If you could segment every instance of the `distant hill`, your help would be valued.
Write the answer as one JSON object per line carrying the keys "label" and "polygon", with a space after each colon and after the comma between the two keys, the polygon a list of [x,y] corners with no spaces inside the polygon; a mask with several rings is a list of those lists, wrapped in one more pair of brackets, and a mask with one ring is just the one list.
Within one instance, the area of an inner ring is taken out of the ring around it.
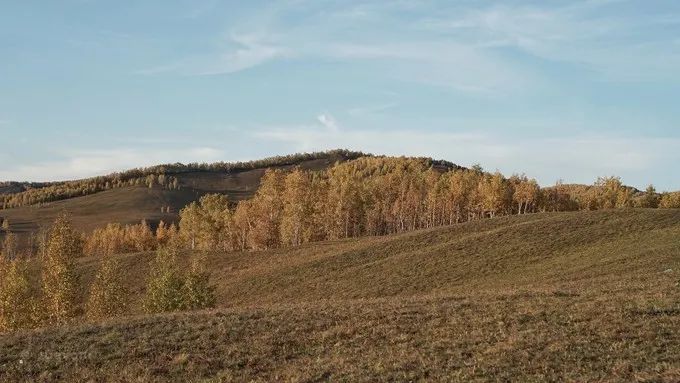
{"label": "distant hill", "polygon": [[[198,199],[206,193],[221,193],[227,195],[233,201],[249,198],[257,189],[261,177],[268,168],[289,169],[296,166],[308,170],[322,170],[337,163],[367,155],[357,152],[338,150],[326,152],[277,157],[245,163],[230,164],[226,163],[211,164],[163,165],[130,171],[122,174],[134,174],[137,178],[149,174],[170,174],[178,180],[178,189],[172,189],[156,185],[150,188],[144,184],[118,187],[94,192],[88,195],[65,198],[60,200],[0,210],[0,217],[8,219],[11,224],[11,230],[22,237],[22,242],[26,241],[28,235],[50,225],[61,212],[68,211],[74,224],[75,228],[86,232],[109,223],[133,224],[145,219],[154,227],[161,219],[167,222],[176,222],[179,210],[189,203]],[[51,186],[62,186],[77,182],[86,183],[92,180],[101,183],[110,178],[121,177],[117,174],[85,180],[48,183],[35,183],[5,182],[0,185],[0,194],[10,195]]]}
{"label": "distant hill", "polygon": [[[0,209],[0,220],[9,219],[11,231],[19,235],[21,247],[26,247],[31,242],[31,236],[48,227],[60,213],[67,211],[76,229],[86,233],[110,223],[135,224],[145,219],[153,228],[162,220],[167,223],[178,222],[178,213],[183,207],[209,193],[222,193],[234,202],[249,198],[257,191],[261,178],[267,169],[280,169],[287,170],[298,167],[304,170],[321,171],[338,163],[374,155],[338,149],[325,152],[297,154],[267,158],[248,162],[201,164],[168,164],[130,170],[103,176],[71,181],[38,183],[18,182],[5,182],[0,185],[0,197],[4,197],[7,204],[17,204],[21,206]],[[463,168],[447,161],[426,159],[433,168],[443,171]],[[0,230],[0,241],[5,234]],[[159,181],[162,175],[164,184]]]}
{"label": "distant hill", "polygon": [[[98,324],[87,324],[17,333],[0,337],[0,381],[114,380],[171,381],[183,380],[264,381],[669,381],[680,381],[680,343],[676,342],[680,329],[680,209],[629,209],[612,211],[545,213],[503,217],[395,235],[324,242],[270,251],[210,254],[208,262],[217,291],[218,309],[211,311],[125,318]],[[118,255],[127,267],[126,282],[139,302],[143,294],[150,253]],[[88,284],[101,260],[92,257],[79,260],[79,273]],[[138,302],[133,311],[142,312]]]}

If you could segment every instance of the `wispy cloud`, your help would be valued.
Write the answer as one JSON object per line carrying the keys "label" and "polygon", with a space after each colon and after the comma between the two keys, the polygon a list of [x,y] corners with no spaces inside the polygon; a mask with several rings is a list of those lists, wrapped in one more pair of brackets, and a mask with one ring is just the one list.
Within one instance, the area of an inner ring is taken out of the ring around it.
{"label": "wispy cloud", "polygon": [[237,72],[261,65],[272,60],[289,56],[291,52],[286,48],[270,43],[256,35],[248,35],[232,34],[224,45],[231,45],[231,48],[219,48],[213,53],[188,57],[174,62],[140,70],[135,73],[145,75],[152,75],[166,73],[178,73],[182,75],[198,76],[228,74]]}
{"label": "wispy cloud", "polygon": [[[680,50],[671,48],[672,43],[670,39],[679,32],[680,18],[674,15],[666,15],[663,11],[640,18],[637,14],[618,14],[612,17],[612,12],[605,12],[614,4],[622,1],[580,1],[564,6],[555,6],[551,3],[544,3],[540,5],[506,4],[475,8],[457,9],[447,16],[416,21],[416,27],[442,34],[459,42],[489,48],[512,47],[543,59],[568,62],[587,67],[608,78],[622,80],[668,79],[680,63]],[[660,28],[666,29],[668,33],[656,33]]]}

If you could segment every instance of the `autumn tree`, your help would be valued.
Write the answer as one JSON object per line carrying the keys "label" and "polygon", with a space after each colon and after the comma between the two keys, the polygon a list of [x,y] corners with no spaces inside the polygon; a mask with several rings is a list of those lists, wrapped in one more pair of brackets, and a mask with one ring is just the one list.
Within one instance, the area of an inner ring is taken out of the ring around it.
{"label": "autumn tree", "polygon": [[150,227],[146,221],[142,220],[140,224],[126,227],[126,233],[128,242],[135,251],[150,251],[156,249],[156,242],[155,237]]}
{"label": "autumn tree", "polygon": [[123,282],[123,271],[120,261],[112,257],[105,257],[91,287],[86,307],[86,316],[92,320],[116,317],[125,313],[127,308],[129,293]]}
{"label": "autumn tree", "polygon": [[676,192],[664,193],[661,197],[659,205],[660,208],[680,208],[680,191]]}
{"label": "autumn tree", "polygon": [[205,257],[203,253],[195,253],[192,257],[190,268],[185,277],[183,289],[183,308],[190,310],[210,308],[214,307],[216,302],[214,291],[216,290],[210,283],[210,275],[205,265]]}
{"label": "autumn tree", "polygon": [[272,248],[279,246],[280,242],[280,226],[283,209],[283,203],[282,196],[284,185],[284,173],[279,170],[272,170],[268,169],[262,177],[259,188],[251,203],[250,209],[253,216],[253,223],[249,233],[249,242],[251,247],[256,250]]}
{"label": "autumn tree", "polygon": [[165,247],[156,251],[156,255],[151,264],[144,303],[145,310],[150,313],[155,313],[182,310],[184,304],[184,280],[178,258],[178,250],[170,247]]}
{"label": "autumn tree", "polygon": [[7,232],[4,239],[2,244],[2,248],[0,248],[0,256],[2,256],[7,260],[13,260],[17,258],[18,252],[18,239],[17,235],[11,232]]}
{"label": "autumn tree", "polygon": [[480,180],[479,189],[482,200],[482,205],[484,212],[489,214],[492,219],[497,214],[505,212],[509,206],[509,203],[512,197],[512,192],[507,181],[505,179],[500,172],[497,172],[492,175],[488,175]]}
{"label": "autumn tree", "polygon": [[215,306],[214,286],[210,285],[210,275],[205,266],[205,253],[201,252],[192,253],[188,270],[184,272],[178,248],[170,246],[157,250],[156,256],[151,265],[144,305],[146,311],[152,313],[210,308]]}
{"label": "autumn tree", "polygon": [[308,173],[304,172],[299,169],[296,169],[285,177],[285,184],[282,199],[283,209],[280,226],[281,242],[285,245],[291,245],[295,246],[308,241],[312,238],[312,226],[313,202],[311,199],[311,178]]}
{"label": "autumn tree", "polygon": [[250,248],[250,238],[254,223],[252,203],[250,200],[239,201],[233,216],[233,228],[235,235],[236,248],[242,251]]}
{"label": "autumn tree", "polygon": [[177,235],[178,230],[174,223],[168,225],[163,221],[161,220],[156,230],[156,241],[159,246],[163,246],[167,244],[174,239]]}
{"label": "autumn tree", "polygon": [[514,189],[512,198],[517,207],[517,214],[524,214],[535,211],[540,195],[541,190],[537,182],[533,179],[529,180],[525,175],[520,176],[515,176],[511,177],[510,182],[514,185]]}
{"label": "autumn tree", "polygon": [[646,189],[643,196],[637,201],[637,206],[645,208],[655,208],[659,207],[660,199],[658,194],[655,189],[653,185],[649,185]]}
{"label": "autumn tree", "polygon": [[69,221],[65,215],[61,215],[55,222],[50,230],[45,257],[42,261],[42,286],[44,297],[44,303],[45,313],[49,322],[55,324],[61,324],[67,322],[76,315],[77,307],[77,293],[79,280],[75,268],[76,259],[83,255],[83,247],[81,237],[73,230]]}
{"label": "autumn tree", "polygon": [[34,298],[31,292],[26,266],[24,262],[19,260],[9,261],[0,260],[0,333],[13,331],[18,329],[31,327],[34,323]]}

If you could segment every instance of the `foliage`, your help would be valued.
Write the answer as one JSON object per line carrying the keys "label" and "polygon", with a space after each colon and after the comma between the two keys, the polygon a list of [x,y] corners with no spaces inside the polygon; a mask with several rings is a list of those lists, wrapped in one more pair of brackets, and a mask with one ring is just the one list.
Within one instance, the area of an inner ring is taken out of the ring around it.
{"label": "foliage", "polygon": [[191,262],[191,266],[187,272],[183,271],[178,249],[169,246],[157,250],[156,255],[151,264],[144,305],[145,312],[154,313],[215,307],[214,287],[209,283],[209,274],[205,268],[204,261],[197,252]]}
{"label": "foliage", "polygon": [[680,208],[680,192],[672,192],[670,193],[664,193],[661,197],[659,205],[660,208]]}
{"label": "foliage", "polygon": [[122,315],[126,312],[129,296],[129,292],[124,284],[123,277],[123,272],[120,261],[110,257],[105,257],[90,289],[90,292],[86,306],[86,316],[90,319],[99,319],[110,318]]}
{"label": "foliage", "polygon": [[29,282],[27,269],[24,261],[17,260],[11,261],[4,261],[0,260],[0,333],[13,331],[22,328],[29,328],[33,326],[35,322],[34,317],[34,301]]}
{"label": "foliage", "polygon": [[[176,230],[174,226],[166,227],[164,223],[160,226],[155,236],[147,222],[143,220],[140,224],[123,226],[115,223],[109,224],[105,227],[96,229],[89,235],[85,236],[84,251],[86,255],[91,255],[103,256],[122,253],[154,250],[157,246],[159,241],[166,243]],[[160,232],[161,239],[157,238]]]}
{"label": "foliage", "polygon": [[75,260],[83,255],[83,246],[81,236],[73,230],[65,213],[56,220],[49,233],[45,256],[42,260],[42,285],[44,297],[44,308],[47,319],[50,323],[59,324],[65,323],[75,316],[77,312],[77,306],[76,302],[79,282],[75,267]]}

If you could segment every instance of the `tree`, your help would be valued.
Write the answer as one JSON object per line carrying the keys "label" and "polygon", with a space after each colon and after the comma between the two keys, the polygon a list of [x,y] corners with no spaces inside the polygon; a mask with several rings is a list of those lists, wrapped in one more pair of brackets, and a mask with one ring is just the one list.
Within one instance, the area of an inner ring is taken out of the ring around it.
{"label": "tree", "polygon": [[233,224],[237,249],[242,251],[250,248],[250,234],[254,225],[252,211],[252,202],[249,200],[245,200],[239,202],[233,216]]}
{"label": "tree", "polygon": [[110,256],[104,258],[92,285],[86,306],[86,316],[92,320],[116,317],[121,315],[126,312],[129,293],[123,282],[123,272],[120,261]]}
{"label": "tree", "polygon": [[310,198],[311,188],[311,179],[308,174],[298,169],[296,169],[285,177],[285,186],[282,198],[283,209],[280,227],[281,235],[281,242],[286,245],[291,245],[296,246],[309,241],[312,236],[312,224],[313,202]]}
{"label": "tree", "polygon": [[599,177],[595,183],[595,189],[597,193],[597,207],[601,209],[610,209],[630,206],[629,205],[631,196],[629,190],[624,187],[619,177],[612,176],[610,177]]}
{"label": "tree", "polygon": [[653,185],[650,184],[646,189],[645,193],[639,201],[638,204],[639,207],[648,208],[655,208],[659,207],[660,198],[655,189]]}
{"label": "tree", "polygon": [[185,278],[183,289],[183,300],[184,298],[183,308],[192,310],[199,309],[211,308],[215,306],[216,299],[214,294],[215,288],[211,285],[209,280],[210,276],[205,267],[205,259],[202,253],[197,253],[193,255],[190,269]]}
{"label": "tree", "polygon": [[507,182],[500,172],[497,172],[492,175],[484,177],[481,181],[479,189],[482,199],[482,205],[485,213],[489,213],[492,219],[496,214],[505,212],[509,206],[512,194]]}
{"label": "tree", "polygon": [[529,180],[526,176],[522,175],[523,176],[516,176],[511,178],[511,183],[514,183],[513,202],[517,205],[517,214],[525,214],[529,212],[533,212],[537,204],[540,193],[540,188],[537,182],[533,179]]}
{"label": "tree", "polygon": [[42,284],[45,301],[44,305],[45,313],[49,322],[55,324],[62,324],[67,322],[76,315],[77,307],[77,291],[79,282],[75,267],[75,260],[83,254],[82,239],[72,228],[66,215],[62,214],[55,222],[50,231],[45,256],[42,261]]}
{"label": "tree", "polygon": [[34,299],[31,293],[27,270],[24,262],[19,260],[9,261],[4,261],[0,260],[0,333],[12,331],[23,328],[30,328],[34,323]]}
{"label": "tree", "polygon": [[183,288],[184,290],[184,279],[180,267],[178,259],[178,250],[170,247],[158,249],[155,257],[151,264],[144,305],[145,310],[150,313],[156,313],[181,310],[184,305]]}
{"label": "tree", "polygon": [[680,191],[677,192],[665,193],[664,193],[661,198],[659,205],[660,208],[680,208]]}
{"label": "tree", "polygon": [[18,240],[17,235],[11,232],[7,232],[5,235],[0,253],[0,255],[4,256],[6,260],[12,260],[16,259],[18,251]]}
{"label": "tree", "polygon": [[150,251],[156,249],[156,240],[154,235],[150,227],[146,221],[142,220],[140,224],[127,227],[126,228],[129,243],[135,251]]}
{"label": "tree", "polygon": [[280,225],[283,208],[282,195],[284,184],[284,174],[279,170],[274,170],[268,169],[263,176],[261,180],[260,186],[255,196],[251,201],[251,214],[253,215],[252,226],[249,233],[249,240],[251,248],[256,250],[272,248],[276,247],[280,245]]}
{"label": "tree", "polygon": [[179,229],[180,235],[189,245],[192,250],[196,248],[200,235],[201,212],[200,207],[197,202],[192,202],[180,211],[180,218]]}

